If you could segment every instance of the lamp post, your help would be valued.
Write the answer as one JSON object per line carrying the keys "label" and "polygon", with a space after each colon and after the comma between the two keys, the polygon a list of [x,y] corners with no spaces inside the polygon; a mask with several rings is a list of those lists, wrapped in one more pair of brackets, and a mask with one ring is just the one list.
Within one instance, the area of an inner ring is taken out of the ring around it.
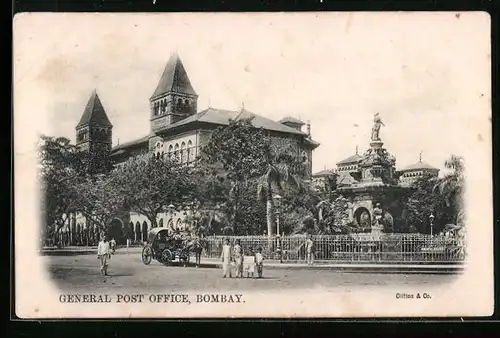
{"label": "lamp post", "polygon": [[276,217],[276,226],[277,224],[276,232],[277,236],[276,237],[276,250],[279,257],[280,263],[282,263],[281,239],[280,232],[280,213],[279,208],[281,199],[282,198],[280,195],[276,194],[272,198],[276,200],[276,206],[278,209],[275,213]]}
{"label": "lamp post", "polygon": [[[280,234],[279,223],[279,218],[280,214],[278,209],[275,213],[276,215],[276,219],[277,227],[276,232],[278,236]],[[275,194],[274,193],[273,198],[276,202],[276,205],[279,209],[281,198],[283,197],[279,196],[281,195]]]}
{"label": "lamp post", "polygon": [[278,211],[276,211],[276,216],[277,232],[277,236],[280,236],[280,212]]}
{"label": "lamp post", "polygon": [[431,214],[429,215],[430,225],[430,234],[432,238],[433,235],[433,222],[435,218],[435,217],[431,211]]}

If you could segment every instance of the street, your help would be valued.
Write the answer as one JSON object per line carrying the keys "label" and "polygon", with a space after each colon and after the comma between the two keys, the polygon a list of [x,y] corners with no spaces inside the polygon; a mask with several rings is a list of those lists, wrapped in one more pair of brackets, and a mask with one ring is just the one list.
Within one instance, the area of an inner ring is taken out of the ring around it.
{"label": "street", "polygon": [[292,289],[321,287],[333,290],[344,289],[348,290],[352,287],[407,286],[428,286],[443,283],[452,282],[457,276],[442,274],[430,274],[366,273],[360,272],[352,273],[329,270],[285,268],[264,268],[264,275],[263,279],[251,278],[230,278],[223,279],[221,269],[172,266],[165,266],[153,260],[150,265],[143,265],[140,254],[137,250],[127,253],[125,249],[119,249],[110,261],[107,277],[100,275],[99,262],[96,255],[44,256],[47,266],[55,283],[61,290],[72,291],[87,291],[98,292],[137,291],[141,290],[178,292],[199,290],[214,291]]}

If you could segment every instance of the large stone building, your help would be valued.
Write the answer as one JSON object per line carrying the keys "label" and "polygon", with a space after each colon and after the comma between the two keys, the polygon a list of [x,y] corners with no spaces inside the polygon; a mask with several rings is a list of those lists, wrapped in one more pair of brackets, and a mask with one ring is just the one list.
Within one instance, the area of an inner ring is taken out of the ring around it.
{"label": "large stone building", "polygon": [[[234,110],[217,109],[210,107],[198,112],[198,95],[193,87],[182,62],[176,52],[170,58],[153,93],[149,99],[150,108],[149,112],[144,112],[144,118],[150,118],[150,131],[144,137],[112,147],[112,124],[108,118],[97,93],[93,92],[84,111],[82,118],[76,127],[77,139],[77,146],[86,151],[97,151],[101,149],[109,151],[114,161],[119,164],[132,157],[149,155],[166,156],[176,159],[180,162],[189,164],[199,155],[201,149],[208,141],[212,132],[217,128],[228,124],[230,119],[253,117],[252,123],[255,127],[267,130],[276,150],[289,152],[305,164],[308,169],[308,175],[311,175],[312,165],[312,152],[320,145],[311,138],[309,123],[306,127],[306,131],[302,130],[304,122],[289,116],[277,122],[244,109]],[[145,216],[138,213],[128,212],[120,216],[124,233],[133,234],[134,240],[143,240],[151,225]],[[156,224],[173,229],[184,229],[190,225],[184,223],[186,211],[174,211],[160,214]],[[77,216],[78,226],[87,227],[85,219]]]}

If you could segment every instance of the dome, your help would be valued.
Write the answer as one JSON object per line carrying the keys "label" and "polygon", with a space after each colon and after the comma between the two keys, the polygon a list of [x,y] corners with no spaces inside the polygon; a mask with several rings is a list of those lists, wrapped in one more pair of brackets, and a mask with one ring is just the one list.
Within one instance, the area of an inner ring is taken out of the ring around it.
{"label": "dome", "polygon": [[337,163],[337,165],[342,165],[358,163],[362,158],[362,156],[358,154],[355,154]]}
{"label": "dome", "polygon": [[407,171],[426,170],[431,170],[438,171],[439,169],[434,167],[429,164],[425,162],[417,162],[417,163],[410,165],[406,167],[401,170],[403,172]]}

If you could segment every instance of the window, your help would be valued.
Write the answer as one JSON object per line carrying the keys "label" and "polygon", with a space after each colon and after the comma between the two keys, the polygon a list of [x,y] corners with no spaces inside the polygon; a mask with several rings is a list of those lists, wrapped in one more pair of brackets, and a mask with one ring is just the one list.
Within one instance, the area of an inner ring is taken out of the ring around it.
{"label": "window", "polygon": [[173,152],[173,147],[174,146],[170,145],[168,151],[169,159],[172,160],[173,160],[174,153]]}
{"label": "window", "polygon": [[180,161],[179,145],[177,142],[175,145],[175,157],[177,161]]}
{"label": "window", "polygon": [[163,100],[161,102],[161,112],[162,114],[165,113],[166,109],[166,102],[167,101]]}
{"label": "window", "polygon": [[192,148],[192,142],[193,141],[189,140],[187,146],[187,161],[190,162],[194,160],[194,152]]}
{"label": "window", "polygon": [[175,229],[182,230],[182,225],[183,227],[182,220],[180,219],[178,219],[176,223],[176,225]]}
{"label": "window", "polygon": [[181,147],[181,161],[182,163],[186,163],[187,162],[186,155],[186,146],[185,142],[182,142]]}

